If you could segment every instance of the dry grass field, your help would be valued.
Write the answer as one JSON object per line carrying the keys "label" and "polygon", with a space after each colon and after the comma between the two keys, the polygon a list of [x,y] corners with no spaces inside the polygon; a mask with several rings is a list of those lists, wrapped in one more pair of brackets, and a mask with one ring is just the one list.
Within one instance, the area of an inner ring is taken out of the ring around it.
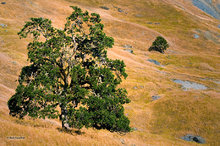
{"label": "dry grass field", "polygon": [[[206,139],[206,145],[220,146],[220,28],[218,28],[220,21],[215,19],[193,6],[189,1],[181,0],[83,0],[9,0],[4,4],[0,4],[0,24],[6,24],[7,27],[0,27],[0,145],[46,145],[50,146],[57,145],[125,145],[133,146],[150,145],[176,145],[180,146],[185,145],[200,145],[194,142],[187,142],[180,139],[184,135],[189,134],[198,135]],[[125,60],[128,77],[120,86],[127,89],[131,103],[125,105],[125,113],[129,118],[131,122],[131,127],[135,128],[135,131],[122,135],[118,133],[112,133],[105,130],[97,130],[92,128],[86,129],[82,129],[81,133],[73,132],[67,133],[60,130],[61,124],[58,120],[42,119],[35,120],[28,118],[21,120],[9,116],[9,111],[7,105],[7,101],[15,92],[19,73],[24,65],[28,64],[26,47],[28,40],[20,40],[17,34],[27,20],[31,17],[43,17],[51,19],[54,26],[58,28],[62,28],[65,22],[65,18],[71,14],[71,5],[80,7],[84,10],[99,13],[105,26],[104,29],[107,35],[115,38],[115,44],[113,48],[109,49],[108,54],[110,58]],[[166,52],[162,54],[155,52],[149,52],[148,49],[157,36],[162,35],[168,42],[170,46]],[[191,81],[205,85],[207,90],[190,90],[184,91],[179,84],[173,82],[172,79],[177,79]],[[123,45],[131,45],[134,54],[124,51]],[[148,61],[148,59],[155,59],[164,66],[158,66]],[[14,140],[7,138],[11,136],[21,136],[25,139],[18,139]],[[160,95],[160,99],[153,101],[151,97],[155,95]],[[109,10],[102,9],[100,6],[107,6]],[[193,34],[198,34],[199,38],[195,39]],[[122,12],[118,11],[119,7]]]}

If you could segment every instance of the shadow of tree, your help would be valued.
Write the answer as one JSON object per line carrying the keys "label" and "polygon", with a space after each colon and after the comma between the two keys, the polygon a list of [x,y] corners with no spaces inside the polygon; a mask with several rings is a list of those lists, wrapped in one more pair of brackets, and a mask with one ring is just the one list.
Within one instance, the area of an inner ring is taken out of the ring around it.
{"label": "shadow of tree", "polygon": [[37,127],[38,129],[38,127],[45,128],[50,128],[54,125],[52,125],[43,121],[38,120],[34,119],[16,119],[13,121],[17,124],[25,126]]}
{"label": "shadow of tree", "polygon": [[78,129],[77,130],[73,129],[69,129],[59,128],[58,126],[57,130],[60,132],[65,133],[72,135],[82,135],[86,133],[84,132],[83,132]]}

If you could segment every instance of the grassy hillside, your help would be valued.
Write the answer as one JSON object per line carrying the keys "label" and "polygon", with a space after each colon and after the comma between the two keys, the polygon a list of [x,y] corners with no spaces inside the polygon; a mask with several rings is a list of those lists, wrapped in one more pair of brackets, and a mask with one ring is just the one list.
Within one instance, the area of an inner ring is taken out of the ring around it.
{"label": "grassy hillside", "polygon": [[[220,22],[204,13],[194,6],[189,2],[182,0],[136,0],[135,2],[131,0],[83,0],[79,1],[73,0],[47,0],[46,2],[42,0],[13,0],[5,2],[7,4],[0,4],[0,24],[4,24],[8,27],[0,27],[0,145],[123,145],[199,145],[194,142],[187,142],[180,139],[183,135],[190,134],[198,135],[206,139],[206,145],[219,145],[220,141],[220,115],[220,39],[220,30],[218,26]],[[72,132],[66,133],[61,130],[61,123],[57,120],[35,120],[27,118],[23,120],[19,120],[8,115],[7,101],[14,93],[16,88],[18,75],[22,67],[27,64],[27,54],[26,46],[28,40],[20,40],[17,34],[19,30],[30,17],[45,17],[51,19],[54,26],[62,28],[66,18],[71,12],[70,5],[76,5],[91,12],[99,13],[105,26],[104,31],[110,36],[114,37],[115,41],[114,47],[108,51],[109,58],[120,59],[125,61],[128,76],[127,80],[123,81],[121,86],[127,89],[128,95],[132,102],[125,106],[125,112],[131,121],[131,126],[137,130],[125,135],[121,135],[117,133],[112,133],[105,130],[84,129],[79,133],[73,130]],[[164,55],[156,52],[148,52],[148,49],[154,40],[159,35],[165,37],[170,46]],[[178,79],[196,82],[204,85],[209,88],[205,90],[192,90],[184,91],[179,84],[174,83],[171,79]],[[131,45],[134,54],[124,51],[123,45]],[[160,62],[164,67],[158,66],[148,61],[148,59],[154,59]],[[18,140],[9,140],[9,136],[21,136],[26,138]],[[153,95],[159,95],[161,98],[155,101],[151,100]],[[99,6],[106,6],[110,10],[104,10]],[[199,35],[199,38],[194,38],[195,34]]]}

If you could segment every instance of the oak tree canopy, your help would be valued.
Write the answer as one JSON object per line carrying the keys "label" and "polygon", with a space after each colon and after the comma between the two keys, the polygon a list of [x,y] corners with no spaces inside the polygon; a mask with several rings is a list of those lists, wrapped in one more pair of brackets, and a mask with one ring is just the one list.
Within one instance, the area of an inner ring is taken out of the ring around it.
{"label": "oak tree canopy", "polygon": [[10,111],[10,115],[20,118],[27,116],[35,118],[59,118],[62,122],[62,128],[68,128],[72,127],[80,129],[85,126],[86,128],[91,127],[99,129],[106,129],[112,131],[119,131],[126,132],[130,131],[129,120],[124,114],[124,109],[123,104],[131,102],[127,97],[127,91],[123,88],[117,87],[127,75],[125,71],[125,65],[123,61],[119,60],[112,60],[107,57],[107,49],[112,47],[114,43],[114,38],[106,36],[103,30],[104,26],[101,22],[100,15],[93,13],[89,14],[87,11],[83,12],[80,8],[72,6],[73,12],[67,19],[64,29],[58,29],[52,26],[51,20],[43,18],[31,18],[24,26],[18,34],[22,38],[30,37],[33,40],[27,45],[28,53],[28,61],[31,63],[27,66],[23,67],[18,80],[19,84],[14,95],[9,99],[8,104]]}

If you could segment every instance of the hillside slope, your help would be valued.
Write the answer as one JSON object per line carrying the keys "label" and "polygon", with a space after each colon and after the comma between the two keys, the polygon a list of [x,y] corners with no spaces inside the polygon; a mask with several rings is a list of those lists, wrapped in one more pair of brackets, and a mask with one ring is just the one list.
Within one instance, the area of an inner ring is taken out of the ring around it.
{"label": "hillside slope", "polygon": [[[10,0],[4,4],[0,4],[0,145],[120,145],[124,144],[129,145],[197,145],[197,143],[184,141],[181,137],[188,134],[199,135],[205,139],[207,145],[219,145],[220,141],[220,132],[220,64],[220,30],[218,27],[220,21],[208,15],[193,5],[191,1],[179,0],[136,0],[135,3],[131,0],[82,0],[78,1],[74,0]],[[108,51],[109,58],[120,59],[125,61],[128,76],[127,80],[123,81],[121,86],[127,89],[128,95],[132,102],[125,106],[125,112],[131,121],[131,126],[136,130],[125,135],[121,135],[117,133],[112,133],[105,130],[83,129],[80,134],[75,132],[69,133],[65,133],[60,130],[62,124],[57,120],[35,120],[27,118],[24,120],[19,120],[8,115],[7,101],[15,92],[19,73],[24,65],[28,64],[27,59],[27,40],[20,40],[17,34],[27,20],[31,17],[43,17],[51,19],[54,26],[58,28],[62,28],[66,18],[71,12],[70,5],[75,5],[91,12],[99,13],[105,26],[104,31],[115,39],[115,44],[113,48]],[[148,49],[154,40],[159,35],[165,37],[170,46],[164,55],[156,52],[148,52]],[[174,82],[175,79],[194,82],[205,86],[206,90],[183,89],[180,84]],[[124,51],[126,45],[132,46],[134,54]],[[25,139],[15,140],[9,139],[10,136],[21,136]],[[153,59],[159,62],[162,66],[155,65],[147,59]],[[159,100],[153,100],[152,96],[160,96]],[[109,10],[102,9],[101,6],[109,7]]]}
{"label": "hillside slope", "polygon": [[220,19],[220,1],[218,0],[213,0],[215,1],[209,0],[192,0],[193,5],[194,5],[203,11],[212,16],[215,18]]}

